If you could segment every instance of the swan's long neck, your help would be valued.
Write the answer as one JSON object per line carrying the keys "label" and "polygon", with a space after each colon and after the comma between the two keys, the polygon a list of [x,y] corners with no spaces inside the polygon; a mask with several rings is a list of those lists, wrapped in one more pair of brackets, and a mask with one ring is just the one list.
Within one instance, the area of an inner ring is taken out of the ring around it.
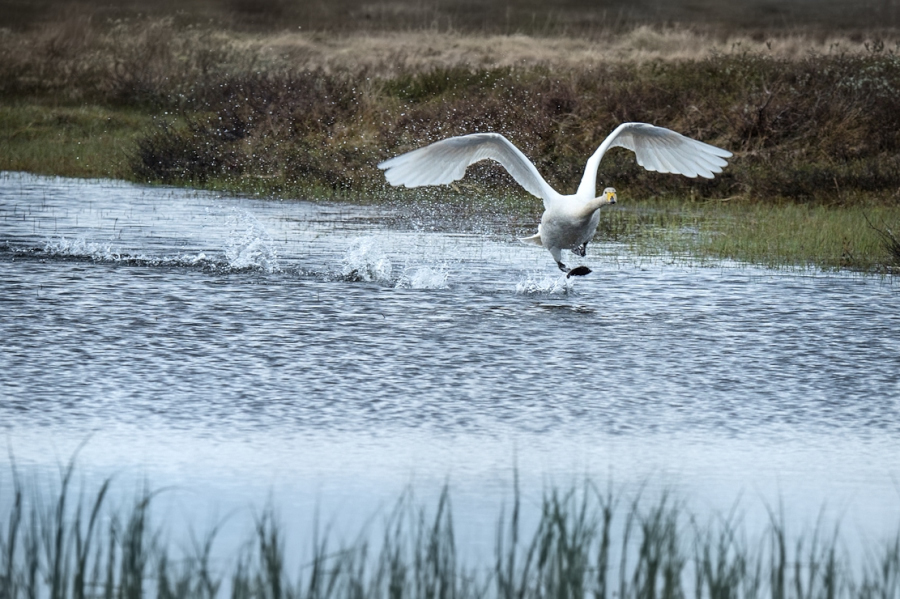
{"label": "swan's long neck", "polygon": [[608,137],[597,149],[587,161],[582,179],[575,195],[582,199],[590,199],[595,197],[596,191],[596,182],[599,165],[602,158],[608,148],[610,139]]}
{"label": "swan's long neck", "polygon": [[607,187],[599,197],[595,197],[580,201],[581,206],[578,212],[578,218],[589,218],[598,210],[617,201],[615,188]]}
{"label": "swan's long neck", "polygon": [[611,203],[604,193],[599,197],[595,197],[584,204],[579,211],[579,216],[583,218],[587,218],[597,210]]}

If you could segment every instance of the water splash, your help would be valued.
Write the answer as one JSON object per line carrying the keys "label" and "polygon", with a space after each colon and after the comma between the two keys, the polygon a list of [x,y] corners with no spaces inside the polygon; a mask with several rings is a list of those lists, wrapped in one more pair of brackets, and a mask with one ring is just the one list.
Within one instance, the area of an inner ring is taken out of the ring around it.
{"label": "water splash", "polygon": [[395,285],[398,288],[423,289],[445,289],[449,288],[448,282],[449,272],[446,266],[434,267],[425,265],[406,269]]}
{"label": "water splash", "polygon": [[355,240],[345,254],[342,260],[342,268],[341,273],[344,278],[351,281],[382,282],[391,282],[393,267],[390,259],[373,238],[369,237]]}
{"label": "water splash", "polygon": [[210,271],[256,270],[271,273],[280,271],[278,259],[271,237],[261,223],[247,210],[233,210],[227,217],[230,232],[225,243],[224,256],[216,252],[210,256],[204,251],[164,255],[133,254],[105,241],[94,241],[87,237],[69,238],[62,236],[45,240],[42,250],[46,256],[145,266],[173,266],[199,268]]}
{"label": "water splash", "polygon": [[204,252],[179,254],[166,256],[151,256],[144,254],[132,254],[122,251],[107,243],[92,241],[83,237],[72,239],[62,236],[45,241],[43,248],[35,251],[42,251],[45,256],[78,259],[86,259],[96,262],[101,262],[143,266],[175,266],[200,268],[206,270],[226,270],[230,268],[228,264],[214,257],[208,257]]}
{"label": "water splash", "polygon": [[540,275],[532,273],[523,281],[516,283],[516,293],[520,295],[565,295],[571,292],[574,288],[574,280],[563,275],[558,276]]}
{"label": "water splash", "polygon": [[272,238],[268,232],[255,216],[246,210],[238,209],[233,209],[227,220],[230,227],[230,233],[225,248],[225,254],[229,267],[236,270],[253,269],[258,269],[268,273],[280,272],[279,262]]}
{"label": "water splash", "polygon": [[52,239],[48,239],[44,245],[43,251],[50,256],[81,257],[89,258],[98,261],[106,261],[117,262],[122,260],[123,254],[114,250],[111,245],[90,241],[84,238],[70,239],[62,237]]}

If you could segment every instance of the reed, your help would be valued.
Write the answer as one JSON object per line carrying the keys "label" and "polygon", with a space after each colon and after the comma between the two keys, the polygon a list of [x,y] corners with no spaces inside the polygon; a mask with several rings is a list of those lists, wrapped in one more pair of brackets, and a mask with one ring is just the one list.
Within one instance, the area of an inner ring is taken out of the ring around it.
{"label": "reed", "polygon": [[326,532],[306,540],[313,558],[297,568],[286,559],[286,535],[272,506],[257,515],[252,535],[231,560],[212,559],[218,527],[185,549],[166,541],[166,515],[153,511],[154,492],[142,491],[127,510],[110,506],[111,480],[104,481],[91,493],[72,489],[72,463],[63,472],[55,493],[46,497],[14,475],[11,487],[2,489],[0,500],[6,511],[0,527],[0,597],[11,598],[195,598],[274,599],[401,598],[456,599],[480,598],[637,599],[763,599],[888,599],[900,596],[900,534],[871,544],[862,555],[847,555],[837,530],[827,535],[822,521],[809,533],[789,536],[784,518],[774,514],[765,530],[745,530],[735,512],[702,525],[684,503],[665,493],[655,501],[639,498],[624,502],[625,492],[600,491],[590,482],[567,490],[549,489],[542,498],[532,528],[524,530],[522,497],[515,491],[511,512],[498,518],[494,559],[488,563],[472,563],[457,545],[449,489],[445,488],[433,510],[414,505],[410,493],[401,498],[374,535],[371,528],[361,531],[354,542],[334,545]]}

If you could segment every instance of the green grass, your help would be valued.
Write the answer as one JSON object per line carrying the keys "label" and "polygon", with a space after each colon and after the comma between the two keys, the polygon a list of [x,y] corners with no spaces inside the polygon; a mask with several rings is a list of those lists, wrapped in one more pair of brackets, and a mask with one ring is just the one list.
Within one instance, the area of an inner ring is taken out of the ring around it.
{"label": "green grass", "polygon": [[150,125],[152,118],[149,114],[130,109],[112,108],[88,105],[78,106],[47,106],[40,103],[16,102],[0,104],[0,170],[28,171],[41,174],[80,177],[131,178],[129,158],[142,131]]}
{"label": "green grass", "polygon": [[892,256],[888,253],[875,229],[866,221],[867,217],[874,222],[900,222],[900,209],[895,206],[862,206],[832,207],[817,205],[782,204],[773,207],[756,205],[746,207],[738,206],[728,210],[728,216],[716,218],[713,225],[704,227],[704,234],[699,244],[703,251],[715,256],[770,265],[818,266],[832,269],[849,268],[872,270],[891,266]]}
{"label": "green grass", "polygon": [[636,599],[895,599],[900,596],[900,533],[887,534],[883,539],[869,539],[861,554],[849,556],[839,536],[820,522],[812,531],[789,533],[786,520],[772,511],[769,524],[760,530],[746,530],[736,512],[704,521],[692,514],[686,505],[665,494],[653,502],[602,491],[589,482],[568,490],[550,489],[527,517],[518,491],[497,519],[493,559],[476,563],[458,547],[450,491],[445,488],[435,507],[421,507],[405,495],[375,529],[361,530],[350,543],[334,539],[323,533],[299,541],[312,555],[304,564],[288,563],[285,551],[287,537],[273,506],[258,512],[253,531],[242,546],[225,557],[215,543],[220,524],[188,545],[170,538],[165,515],[153,509],[156,493],[144,490],[125,510],[111,507],[109,479],[92,491],[74,491],[71,463],[54,493],[48,496],[25,486],[17,475],[13,487],[0,489],[0,503],[8,508],[0,517],[0,597],[7,599],[161,598],[358,599],[479,599],[483,598]]}
{"label": "green grass", "polygon": [[601,239],[626,242],[632,251],[639,254],[666,254],[695,261],[726,259],[778,268],[849,269],[877,273],[894,273],[900,265],[890,235],[885,235],[894,223],[900,222],[900,206],[861,203],[838,206],[784,202],[773,204],[735,200],[693,202],[670,198],[652,198],[645,200],[623,201],[614,209],[606,211],[600,227]]}

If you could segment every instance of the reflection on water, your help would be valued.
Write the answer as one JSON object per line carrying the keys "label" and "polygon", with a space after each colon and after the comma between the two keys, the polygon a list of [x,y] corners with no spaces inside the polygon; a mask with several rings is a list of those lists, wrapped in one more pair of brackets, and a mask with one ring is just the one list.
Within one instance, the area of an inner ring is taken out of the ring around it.
{"label": "reflection on water", "polygon": [[700,268],[626,254],[616,245],[597,243],[584,260],[595,272],[580,280],[565,280],[545,251],[519,244],[503,220],[462,223],[458,232],[432,232],[426,223],[406,221],[397,210],[226,197],[173,189],[6,174],[0,177],[0,422],[20,466],[52,469],[91,434],[80,460],[99,477],[127,467],[144,473],[157,485],[200,486],[198,503],[260,501],[273,489],[286,504],[361,507],[390,501],[407,482],[434,488],[449,477],[460,496],[455,510],[492,523],[517,465],[526,490],[588,476],[638,484],[653,480],[727,508],[742,491],[770,500],[779,497],[813,519],[825,501],[840,511],[859,504],[864,529],[897,517],[896,456],[900,454],[900,296],[890,281],[851,275],[789,274],[729,264]]}

